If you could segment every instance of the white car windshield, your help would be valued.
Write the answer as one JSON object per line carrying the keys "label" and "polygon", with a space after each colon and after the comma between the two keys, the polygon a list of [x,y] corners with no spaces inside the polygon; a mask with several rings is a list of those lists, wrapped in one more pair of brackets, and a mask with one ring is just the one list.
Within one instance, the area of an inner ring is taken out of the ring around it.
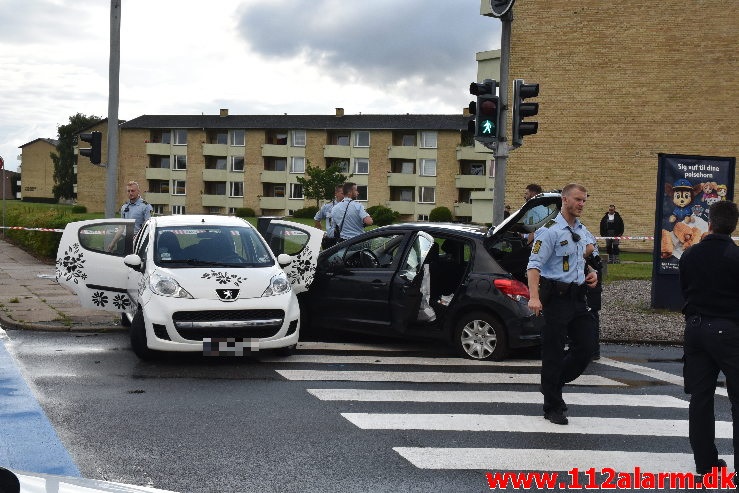
{"label": "white car windshield", "polygon": [[274,265],[273,259],[266,246],[254,229],[246,227],[230,226],[178,226],[180,227],[157,228],[154,246],[154,261],[156,265],[172,268],[179,268],[197,266],[265,267]]}

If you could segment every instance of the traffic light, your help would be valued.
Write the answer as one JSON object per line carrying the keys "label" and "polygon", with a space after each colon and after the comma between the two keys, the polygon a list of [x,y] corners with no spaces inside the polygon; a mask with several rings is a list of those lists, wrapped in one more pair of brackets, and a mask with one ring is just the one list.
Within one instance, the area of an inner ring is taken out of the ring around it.
{"label": "traffic light", "polygon": [[469,109],[472,114],[474,108],[475,119],[474,124],[474,138],[487,147],[492,149],[498,141],[498,137],[500,113],[500,108],[499,99],[496,93],[497,86],[496,81],[490,79],[486,79],[481,83],[474,82],[470,84],[470,93],[477,96],[477,101],[470,103]]}
{"label": "traffic light", "polygon": [[81,133],[78,138],[82,141],[90,143],[91,147],[79,149],[79,154],[89,158],[92,164],[99,165],[101,162],[101,149],[102,133],[96,131],[89,133]]}
{"label": "traffic light", "polygon": [[539,83],[534,83],[528,84],[522,79],[515,79],[513,89],[513,108],[512,131],[512,139],[513,147],[518,147],[522,145],[523,137],[528,135],[536,134],[538,130],[538,122],[526,122],[522,119],[538,114],[539,108],[539,104],[534,102],[524,103],[525,99],[537,97],[539,94]]}

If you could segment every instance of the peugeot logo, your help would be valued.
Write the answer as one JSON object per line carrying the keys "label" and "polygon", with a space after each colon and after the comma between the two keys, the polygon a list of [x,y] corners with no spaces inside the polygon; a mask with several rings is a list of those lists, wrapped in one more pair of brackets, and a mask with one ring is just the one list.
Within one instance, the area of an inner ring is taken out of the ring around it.
{"label": "peugeot logo", "polygon": [[239,289],[228,288],[230,289],[216,289],[216,293],[221,301],[229,302],[234,301],[238,298]]}

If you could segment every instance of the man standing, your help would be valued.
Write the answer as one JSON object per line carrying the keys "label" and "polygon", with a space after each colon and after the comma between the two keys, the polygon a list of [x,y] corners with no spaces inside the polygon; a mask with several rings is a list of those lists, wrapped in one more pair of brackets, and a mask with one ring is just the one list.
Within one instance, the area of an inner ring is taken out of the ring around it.
{"label": "man standing", "polygon": [[342,185],[336,185],[335,190],[335,198],[330,202],[321,207],[314,217],[316,228],[321,229],[321,220],[325,219],[325,233],[322,242],[322,248],[324,249],[329,247],[336,243],[338,239],[334,239],[334,224],[332,220],[331,211],[336,204],[342,201],[344,197]]}
{"label": "man standing", "polygon": [[[600,235],[606,237],[619,237],[623,235],[624,231],[624,223],[619,213],[615,209],[615,205],[611,204],[607,212],[600,221]],[[620,239],[607,238],[606,241],[606,248],[608,255],[608,264],[616,264],[620,263],[619,255],[620,253],[619,245]]]}
{"label": "man standing", "polygon": [[364,232],[364,227],[373,224],[373,219],[366,211],[363,205],[355,200],[358,196],[357,185],[352,182],[346,182],[343,186],[343,200],[334,206],[331,212],[333,225],[339,228],[341,240],[345,240],[358,235]]}
{"label": "man standing", "polygon": [[[573,183],[565,186],[562,192],[562,209],[558,215],[536,231],[534,243],[527,267],[527,274],[530,297],[528,305],[536,316],[544,315],[545,321],[541,339],[542,347],[541,390],[544,397],[544,417],[555,424],[566,425],[568,420],[565,414],[567,407],[562,397],[563,385],[578,378],[586,368],[594,352],[594,319],[586,303],[586,285],[593,287],[597,284],[597,275],[594,269],[586,264],[585,258],[593,252],[594,246],[590,233],[578,219],[582,214],[588,191],[581,185]],[[569,349],[565,352],[565,345],[569,340]]]}
{"label": "man standing", "polygon": [[[128,181],[126,189],[128,197],[128,201],[121,206],[120,213],[121,218],[135,220],[134,229],[134,234],[138,233],[144,223],[150,218],[154,208],[140,196],[140,189],[138,183],[134,181]],[[123,230],[119,230],[115,235],[113,239],[109,244],[107,250],[112,252],[123,234]]]}
{"label": "man standing", "polygon": [[[684,391],[690,395],[689,414],[689,438],[698,474],[708,473],[715,467],[726,467],[726,462],[719,458],[715,442],[714,398],[719,370],[724,373],[732,412],[734,454],[739,450],[739,434],[737,428],[737,418],[739,414],[739,246],[735,245],[730,235],[736,229],[739,213],[735,202],[721,201],[710,206],[709,215],[708,235],[700,242],[685,250],[679,261],[680,283],[685,302],[682,310],[685,316],[686,324],[684,336]],[[710,274],[710,281],[706,282],[706,274]]]}
{"label": "man standing", "polygon": [[527,201],[537,195],[542,193],[542,186],[533,183],[526,186],[524,193],[524,200]]}
{"label": "man standing", "polygon": [[[534,225],[542,221],[549,213],[548,207],[538,206],[528,210],[522,220],[523,225]],[[537,195],[542,193],[542,186],[533,183],[526,186],[524,193],[524,201],[528,201]],[[520,233],[521,237],[527,240],[527,244],[532,244],[534,237],[534,232],[528,233]]]}

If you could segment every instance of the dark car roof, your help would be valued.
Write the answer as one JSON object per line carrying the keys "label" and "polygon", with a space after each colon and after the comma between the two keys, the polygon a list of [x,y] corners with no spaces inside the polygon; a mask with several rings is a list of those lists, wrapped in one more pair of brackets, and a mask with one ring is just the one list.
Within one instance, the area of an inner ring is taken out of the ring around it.
{"label": "dark car roof", "polygon": [[452,233],[482,239],[488,230],[488,228],[477,225],[454,223],[418,222],[411,222],[407,223],[399,223],[381,227],[372,231],[389,231],[398,229],[405,230],[420,230],[432,232],[441,232]]}

